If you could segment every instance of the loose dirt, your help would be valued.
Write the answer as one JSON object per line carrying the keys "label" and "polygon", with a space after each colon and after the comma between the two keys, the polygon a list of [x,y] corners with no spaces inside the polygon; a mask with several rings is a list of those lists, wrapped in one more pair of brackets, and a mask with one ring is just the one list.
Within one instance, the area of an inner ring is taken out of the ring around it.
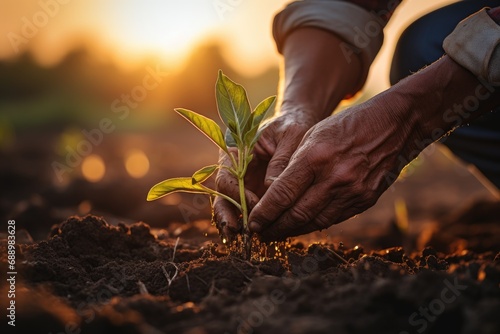
{"label": "loose dirt", "polygon": [[[452,222],[460,235],[475,228],[469,221],[449,222],[443,225],[443,233],[425,237],[427,245],[423,250],[407,253],[400,247],[365,252],[361,246],[292,243],[280,259],[244,261],[228,255],[222,246],[199,238],[181,238],[176,248],[176,238],[152,230],[144,223],[113,226],[95,215],[82,218],[72,217],[53,227],[47,239],[36,243],[18,244],[17,249],[18,278],[16,296],[16,332],[22,333],[361,333],[500,333],[500,242],[495,230],[489,236],[487,230],[467,241],[450,232]],[[454,249],[443,249],[443,238],[455,238]],[[6,258],[2,258],[1,271],[7,272]],[[488,240],[487,250],[476,238]],[[3,297],[1,308],[8,307]],[[344,263],[333,252],[349,262]],[[7,247],[4,240],[0,247]]]}

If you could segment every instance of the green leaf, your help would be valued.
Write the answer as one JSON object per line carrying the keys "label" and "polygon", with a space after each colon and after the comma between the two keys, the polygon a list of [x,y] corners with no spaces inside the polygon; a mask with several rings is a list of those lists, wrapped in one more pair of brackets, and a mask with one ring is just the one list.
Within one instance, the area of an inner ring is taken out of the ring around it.
{"label": "green leaf", "polygon": [[208,179],[219,167],[220,166],[216,164],[214,165],[210,165],[202,168],[195,172],[192,176],[192,183],[193,185],[199,183],[201,183]]}
{"label": "green leaf", "polygon": [[245,89],[241,85],[237,84],[224,75],[220,69],[219,71],[216,86],[216,97],[219,115],[226,126],[230,127],[232,124],[236,125],[235,133],[239,136],[241,136],[251,116],[251,110]]}
{"label": "green leaf", "polygon": [[207,188],[198,183],[194,184],[192,182],[192,177],[182,177],[180,178],[174,178],[165,180],[153,186],[149,191],[147,197],[147,201],[151,201],[155,200],[172,193],[179,192],[198,193],[202,193],[211,194],[211,190]]}
{"label": "green leaf", "polygon": [[191,123],[199,130],[203,133],[224,151],[227,152],[227,147],[225,143],[224,138],[222,131],[217,123],[210,119],[204,116],[187,109],[181,108],[173,109]]}
{"label": "green leaf", "polygon": [[271,105],[275,102],[276,96],[270,96],[262,101],[258,105],[253,112],[252,127],[259,126],[262,121],[265,117],[270,109]]}
{"label": "green leaf", "polygon": [[255,144],[256,140],[257,133],[260,125],[265,118],[271,106],[274,102],[276,98],[275,96],[270,96],[262,101],[255,109],[252,115],[252,126],[244,135],[244,142],[251,150]]}
{"label": "green leaf", "polygon": [[165,180],[159,183],[152,187],[148,193],[147,197],[147,201],[152,201],[160,198],[172,193],[178,192],[197,193],[210,195],[215,196],[220,196],[235,205],[239,209],[241,210],[241,205],[230,197],[222,193],[220,193],[215,190],[208,188],[204,186],[200,183],[192,184],[192,177],[182,177],[180,178],[174,178]]}
{"label": "green leaf", "polygon": [[227,127],[227,129],[236,134],[238,131],[237,123],[232,121],[229,121]]}
{"label": "green leaf", "polygon": [[253,149],[253,148],[262,132],[263,127],[262,127],[258,124],[257,124],[251,128],[245,135],[244,139],[245,143],[250,150]]}
{"label": "green leaf", "polygon": [[245,134],[244,139],[244,141],[246,146],[251,149],[253,148],[252,143],[254,140],[258,130],[259,126],[258,125],[253,127]]}

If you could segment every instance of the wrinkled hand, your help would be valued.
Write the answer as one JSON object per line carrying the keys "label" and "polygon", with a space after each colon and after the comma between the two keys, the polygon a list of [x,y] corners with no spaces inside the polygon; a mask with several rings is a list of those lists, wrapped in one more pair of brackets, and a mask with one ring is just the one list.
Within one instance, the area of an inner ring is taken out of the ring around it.
{"label": "wrinkled hand", "polygon": [[[272,184],[250,213],[249,222],[251,231],[260,233],[262,239],[266,241],[282,239],[324,229],[360,213],[373,205],[394,180],[387,175],[398,175],[402,166],[399,159],[406,149],[403,145],[411,131],[410,120],[398,121],[397,101],[388,102],[379,97],[378,102],[370,101],[330,117],[317,124],[305,135],[286,169]],[[386,106],[392,103],[391,110]]]}
{"label": "wrinkled hand", "polygon": [[[281,174],[288,164],[291,156],[295,151],[303,136],[316,122],[307,115],[288,114],[284,113],[265,124],[265,127],[254,149],[254,156],[248,167],[245,179],[246,198],[249,211],[254,207],[272,182]],[[242,225],[239,220],[240,212],[236,207],[226,200],[216,197],[214,204],[214,210],[216,225],[222,237],[231,240],[236,234],[241,232]],[[216,179],[217,190],[228,195],[239,202],[239,190],[237,180],[227,169],[220,169]],[[220,162],[226,165],[232,165],[225,152],[220,152]],[[236,148],[229,148],[236,155]]]}

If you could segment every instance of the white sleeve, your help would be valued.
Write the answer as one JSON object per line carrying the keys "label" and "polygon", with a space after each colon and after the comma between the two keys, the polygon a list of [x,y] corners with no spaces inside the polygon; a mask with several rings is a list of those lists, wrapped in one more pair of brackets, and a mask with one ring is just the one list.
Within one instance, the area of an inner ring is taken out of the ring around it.
{"label": "white sleeve", "polygon": [[475,76],[480,77],[492,85],[500,86],[500,27],[487,13],[487,7],[480,11],[472,15],[460,22],[452,33],[443,41],[443,47],[446,52],[453,60],[473,73]]}

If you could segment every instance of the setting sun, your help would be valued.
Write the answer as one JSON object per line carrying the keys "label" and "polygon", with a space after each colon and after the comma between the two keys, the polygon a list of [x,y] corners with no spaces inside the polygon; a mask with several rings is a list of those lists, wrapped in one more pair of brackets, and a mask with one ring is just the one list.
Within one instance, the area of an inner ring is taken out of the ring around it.
{"label": "setting sun", "polygon": [[144,52],[157,53],[174,59],[184,55],[197,43],[215,31],[215,27],[219,24],[217,15],[209,1],[157,1],[151,0],[144,2],[121,2],[116,5],[116,12],[109,22],[110,28],[108,32],[113,43],[126,49],[128,56],[139,55]]}
{"label": "setting sun", "polygon": [[[284,0],[275,0],[267,2],[256,2],[233,0],[203,0],[167,1],[151,0],[138,1],[128,0],[111,0],[104,2],[93,0],[61,4],[50,13],[46,13],[38,0],[27,0],[22,2],[8,3],[7,10],[0,13],[0,29],[4,35],[11,33],[21,37],[22,41],[13,46],[8,38],[0,40],[0,58],[11,57],[25,50],[32,50],[37,60],[49,66],[60,61],[69,50],[82,43],[92,48],[94,52],[102,56],[111,55],[120,66],[131,67],[145,57],[153,57],[161,59],[171,66],[179,66],[195,47],[208,41],[218,41],[223,45],[231,65],[248,74],[261,71],[276,64],[278,57],[271,34],[271,25],[274,14],[288,2]],[[24,40],[23,31],[41,16],[46,17],[41,27],[34,26],[37,31]]]}

